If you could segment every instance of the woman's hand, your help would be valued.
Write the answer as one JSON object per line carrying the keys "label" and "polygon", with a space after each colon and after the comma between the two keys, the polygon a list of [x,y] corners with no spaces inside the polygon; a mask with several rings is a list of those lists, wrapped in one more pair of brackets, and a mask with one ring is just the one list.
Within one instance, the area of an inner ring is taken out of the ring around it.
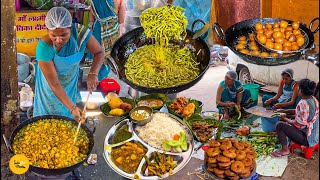
{"label": "woman's hand", "polygon": [[80,120],[82,124],[83,123],[85,122],[85,118],[82,118],[82,110],[80,108],[76,107],[71,111],[71,113],[76,121],[79,122]]}
{"label": "woman's hand", "polygon": [[234,107],[236,104],[233,102],[228,102],[228,107]]}
{"label": "woman's hand", "polygon": [[269,99],[267,100],[263,103],[267,106],[268,106],[272,103],[272,99]]}
{"label": "woman's hand", "polygon": [[277,109],[275,110],[274,111],[274,112],[279,113],[286,113],[286,110],[284,109]]}
{"label": "woman's hand", "polygon": [[286,122],[286,115],[280,115],[279,117],[281,118],[279,119],[285,122]]}
{"label": "woman's hand", "polygon": [[287,117],[285,116],[287,115],[281,115],[279,116],[281,121],[287,122],[289,124],[293,124],[294,122],[294,120],[292,120]]}
{"label": "woman's hand", "polygon": [[241,111],[241,107],[240,104],[237,104],[239,111]]}
{"label": "woman's hand", "polygon": [[280,109],[284,107],[282,103],[278,103],[273,106],[275,109]]}
{"label": "woman's hand", "polygon": [[95,74],[90,74],[89,72],[87,80],[87,88],[90,94],[92,93],[92,91],[96,90],[97,87],[99,82],[98,80],[98,76]]}

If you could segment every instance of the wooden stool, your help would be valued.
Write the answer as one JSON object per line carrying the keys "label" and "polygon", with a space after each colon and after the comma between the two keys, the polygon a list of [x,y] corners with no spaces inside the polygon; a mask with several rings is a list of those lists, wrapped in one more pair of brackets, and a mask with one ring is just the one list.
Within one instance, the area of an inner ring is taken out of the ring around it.
{"label": "wooden stool", "polygon": [[312,154],[314,150],[318,150],[319,152],[319,143],[312,147],[309,147],[301,145],[297,143],[292,143],[290,146],[290,152],[293,153],[295,148],[302,149],[300,150],[304,151],[305,155],[305,158],[308,159],[312,157]]}

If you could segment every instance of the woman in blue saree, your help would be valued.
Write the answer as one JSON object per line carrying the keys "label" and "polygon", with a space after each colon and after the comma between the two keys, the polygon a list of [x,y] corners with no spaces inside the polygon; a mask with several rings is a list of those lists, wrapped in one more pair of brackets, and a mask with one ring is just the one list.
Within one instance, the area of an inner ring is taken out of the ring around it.
{"label": "woman in blue saree", "polygon": [[230,70],[226,73],[225,78],[225,80],[220,83],[218,88],[217,91],[216,100],[217,108],[219,109],[219,113],[223,113],[224,115],[224,119],[228,120],[230,116],[236,112],[235,109],[235,105],[237,105],[240,111],[242,107],[247,108],[252,107],[254,104],[252,99],[251,96],[250,90],[244,89],[243,88],[241,83],[237,78],[238,76],[236,72],[232,70]]}
{"label": "woman in blue saree", "polygon": [[62,7],[54,7],[48,11],[45,21],[46,26],[48,29],[48,35],[45,35],[38,43],[36,50],[36,65],[35,86],[34,109],[33,116],[50,115],[60,115],[72,118],[78,121],[80,120],[82,110],[76,106],[77,83],[79,75],[79,67],[81,59],[83,58],[85,49],[88,49],[94,56],[93,63],[88,76],[87,85],[88,91],[91,92],[96,89],[98,82],[98,72],[102,64],[104,58],[104,54],[102,48],[93,36],[91,31],[83,26],[78,24],[73,24],[71,15],[69,11]]}
{"label": "woman in blue saree", "polygon": [[[106,58],[110,54],[113,44],[119,37],[124,32],[124,28],[123,24],[124,22],[126,5],[125,1],[121,0],[91,0],[90,21],[93,21],[92,27],[93,35],[103,47]],[[110,71],[110,67],[106,65],[103,65],[100,70],[98,75],[99,81],[108,76]],[[88,53],[86,59],[89,62],[91,62],[93,57],[91,53]]]}

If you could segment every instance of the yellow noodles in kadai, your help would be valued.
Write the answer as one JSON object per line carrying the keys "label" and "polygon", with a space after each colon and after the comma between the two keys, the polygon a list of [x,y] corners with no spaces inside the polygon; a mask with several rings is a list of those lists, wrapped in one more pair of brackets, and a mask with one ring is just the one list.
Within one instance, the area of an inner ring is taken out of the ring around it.
{"label": "yellow noodles in kadai", "polygon": [[184,8],[177,6],[162,6],[164,7],[154,8],[150,8],[143,12],[140,17],[141,23],[144,29],[145,34],[149,38],[153,38],[157,41],[155,42],[162,44],[162,40],[167,46],[170,39],[179,39],[182,33],[186,33],[186,29],[188,22],[186,17],[183,13]]}
{"label": "yellow noodles in kadai", "polygon": [[159,46],[153,45],[149,45],[147,46],[143,46],[139,48],[133,53],[129,57],[125,65],[125,71],[127,79],[134,83],[144,87],[165,88],[169,87],[176,86],[187,83],[197,77],[200,72],[199,67],[199,63],[195,61],[194,55],[186,47],[182,48],[173,46],[167,47],[163,47],[163,52],[164,58],[157,57],[157,53]]}
{"label": "yellow noodles in kadai", "polygon": [[127,79],[136,84],[144,87],[165,88],[186,84],[196,78],[200,73],[199,65],[194,54],[186,47],[169,45],[169,40],[176,39],[180,40],[181,34],[186,35],[186,27],[188,23],[186,16],[182,12],[183,8],[176,6],[165,6],[158,8],[151,8],[142,13],[140,17],[143,28],[147,38],[155,39],[155,45],[146,45],[139,48],[130,55],[125,65],[125,72]]}

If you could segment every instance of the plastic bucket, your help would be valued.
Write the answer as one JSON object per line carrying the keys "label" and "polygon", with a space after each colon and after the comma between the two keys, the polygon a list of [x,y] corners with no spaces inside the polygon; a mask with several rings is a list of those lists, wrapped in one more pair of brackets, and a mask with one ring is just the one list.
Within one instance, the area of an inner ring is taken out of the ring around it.
{"label": "plastic bucket", "polygon": [[276,123],[280,120],[279,117],[270,118],[262,117],[261,116],[261,120],[262,130],[266,132],[274,132],[276,129]]}
{"label": "plastic bucket", "polygon": [[244,84],[242,85],[244,89],[246,89],[250,90],[252,100],[255,102],[256,101],[258,101],[258,97],[260,86],[261,85],[255,84]]}

